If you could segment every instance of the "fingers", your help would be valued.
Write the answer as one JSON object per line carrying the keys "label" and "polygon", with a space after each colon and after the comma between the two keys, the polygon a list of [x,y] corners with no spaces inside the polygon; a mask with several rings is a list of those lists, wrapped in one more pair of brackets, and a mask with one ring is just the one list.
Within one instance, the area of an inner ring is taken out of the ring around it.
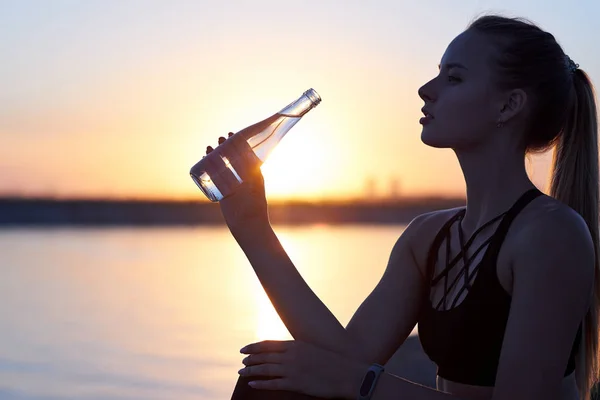
{"label": "fingers", "polygon": [[284,379],[278,379],[258,380],[249,382],[248,385],[253,388],[257,389],[266,390],[286,390],[290,391],[294,389],[294,387],[291,380],[283,378]]}
{"label": "fingers", "polygon": [[284,352],[292,346],[294,342],[293,340],[287,341],[281,341],[267,340],[259,342],[250,344],[242,348],[240,352],[244,354],[249,354],[273,352]]}
{"label": "fingers", "polygon": [[272,376],[281,377],[285,376],[284,371],[282,364],[262,364],[258,365],[248,366],[239,370],[238,373],[242,376],[246,377],[255,376]]}
{"label": "fingers", "polygon": [[260,353],[258,354],[253,354],[246,357],[242,360],[242,363],[247,366],[253,365],[264,364],[279,364],[283,362],[283,353]]}
{"label": "fingers", "polygon": [[[222,136],[218,138],[218,145],[220,145],[224,143],[227,139],[224,137]],[[207,146],[206,153],[207,154],[211,153],[214,149],[212,146]],[[229,138],[235,134],[233,132],[229,132],[228,135]]]}

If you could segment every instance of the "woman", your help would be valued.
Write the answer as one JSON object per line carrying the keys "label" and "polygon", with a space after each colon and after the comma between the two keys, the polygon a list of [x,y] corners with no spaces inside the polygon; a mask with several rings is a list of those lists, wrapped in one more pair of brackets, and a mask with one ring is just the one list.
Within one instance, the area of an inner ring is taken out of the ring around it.
{"label": "woman", "polygon": [[[247,256],[276,309],[295,341],[261,341],[241,350],[247,355],[233,398],[279,399],[286,398],[435,399],[585,399],[597,377],[598,307],[598,160],[596,111],[592,85],[585,73],[566,55],[552,36],[527,21],[496,16],[480,17],[450,43],[441,60],[439,74],[420,88],[419,95],[424,101],[421,139],[428,146],[453,149],[459,160],[467,185],[467,207],[436,211],[415,217],[394,245],[384,276],[344,328],[304,282],[270,228],[261,172],[239,192],[219,203],[231,232]],[[438,366],[437,391],[387,373],[382,367],[418,324],[423,349]],[[528,153],[547,149],[556,145],[549,197],[537,190],[526,174],[524,159]]]}

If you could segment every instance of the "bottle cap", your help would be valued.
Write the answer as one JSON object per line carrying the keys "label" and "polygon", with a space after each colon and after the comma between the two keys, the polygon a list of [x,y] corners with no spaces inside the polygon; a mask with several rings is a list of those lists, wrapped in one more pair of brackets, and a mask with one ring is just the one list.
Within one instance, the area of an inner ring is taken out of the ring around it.
{"label": "bottle cap", "polygon": [[321,101],[321,97],[319,95],[313,88],[310,89],[304,92],[304,96],[305,94],[311,101],[313,103],[313,107],[318,105]]}

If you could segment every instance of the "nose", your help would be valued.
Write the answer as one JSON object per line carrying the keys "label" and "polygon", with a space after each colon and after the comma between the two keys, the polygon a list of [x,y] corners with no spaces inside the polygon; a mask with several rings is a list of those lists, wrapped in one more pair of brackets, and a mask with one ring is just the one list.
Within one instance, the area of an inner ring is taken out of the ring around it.
{"label": "nose", "polygon": [[433,79],[422,86],[418,89],[418,94],[422,100],[423,100],[427,103],[428,102],[434,102],[435,100],[435,95],[433,91]]}

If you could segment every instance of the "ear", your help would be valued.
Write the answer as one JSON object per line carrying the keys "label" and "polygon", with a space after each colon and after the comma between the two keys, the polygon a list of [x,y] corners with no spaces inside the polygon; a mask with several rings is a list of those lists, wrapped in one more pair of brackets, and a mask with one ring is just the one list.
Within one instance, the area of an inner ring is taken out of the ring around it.
{"label": "ear", "polygon": [[516,117],[520,115],[521,117],[524,113],[525,108],[527,101],[527,95],[525,91],[521,89],[513,89],[504,96],[504,100],[501,105],[498,115],[498,121],[496,122],[503,124]]}

